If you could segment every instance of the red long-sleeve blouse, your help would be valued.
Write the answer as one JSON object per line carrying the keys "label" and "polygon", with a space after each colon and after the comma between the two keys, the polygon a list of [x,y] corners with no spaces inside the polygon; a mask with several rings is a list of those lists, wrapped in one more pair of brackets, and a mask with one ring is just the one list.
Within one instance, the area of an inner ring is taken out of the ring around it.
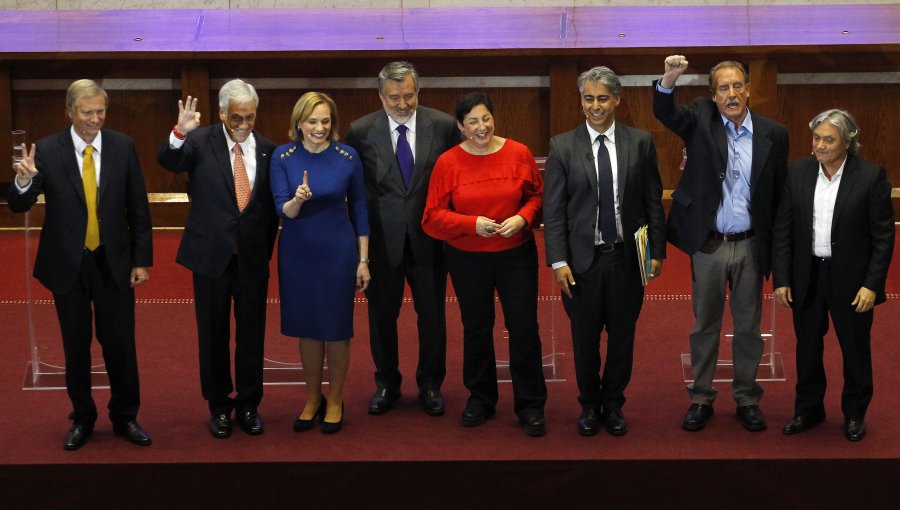
{"label": "red long-sleeve blouse", "polygon": [[[456,146],[440,156],[433,169],[422,222],[423,230],[433,238],[446,241],[450,245],[460,250],[476,252],[497,252],[515,248],[533,238],[532,228],[539,221],[542,204],[543,181],[531,152],[525,145],[507,138],[502,148],[493,154],[473,155]],[[515,215],[520,215],[528,223],[521,231],[508,238],[497,235],[487,238],[476,235],[476,218],[482,215],[499,223]]]}

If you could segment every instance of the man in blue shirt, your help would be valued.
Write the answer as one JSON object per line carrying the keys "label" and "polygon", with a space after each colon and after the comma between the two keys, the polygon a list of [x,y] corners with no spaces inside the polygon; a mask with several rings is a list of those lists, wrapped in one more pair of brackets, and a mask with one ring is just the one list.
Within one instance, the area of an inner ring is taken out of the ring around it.
{"label": "man in blue shirt", "polygon": [[758,405],[763,391],[755,379],[764,344],[759,330],[761,312],[762,278],[768,278],[771,268],[771,230],[787,172],[788,136],[786,127],[749,110],[749,76],[741,63],[724,60],[710,70],[711,97],[698,97],[687,107],[677,105],[674,98],[675,82],[687,70],[688,62],[682,54],[666,57],[664,75],[654,83],[654,115],[668,128],[683,139],[687,153],[684,171],[674,192],[667,227],[667,240],[692,257],[692,304],[695,322],[690,335],[691,357],[694,380],[687,388],[692,401],[681,426],[687,431],[701,430],[712,415],[716,391],[712,385],[717,363],[724,306],[728,289],[734,328],[733,346],[734,374],[732,394],[737,406],[737,415],[743,426],[750,431],[764,431],[767,423]]}

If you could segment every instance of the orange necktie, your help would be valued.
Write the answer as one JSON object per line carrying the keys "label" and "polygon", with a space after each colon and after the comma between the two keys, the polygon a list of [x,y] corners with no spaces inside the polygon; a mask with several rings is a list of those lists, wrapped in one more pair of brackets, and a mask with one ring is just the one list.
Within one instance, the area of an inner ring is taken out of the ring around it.
{"label": "orange necktie", "polygon": [[82,168],[82,178],[87,209],[87,213],[88,219],[84,246],[93,252],[100,244],[100,239],[99,224],[97,214],[97,187],[95,165],[92,155],[94,148],[89,144],[84,150],[83,154],[84,158]]}
{"label": "orange necktie", "polygon": [[234,171],[235,191],[239,210],[242,211],[246,208],[250,198],[251,190],[245,165],[243,159],[241,145],[236,143],[233,149],[235,156],[233,165]]}

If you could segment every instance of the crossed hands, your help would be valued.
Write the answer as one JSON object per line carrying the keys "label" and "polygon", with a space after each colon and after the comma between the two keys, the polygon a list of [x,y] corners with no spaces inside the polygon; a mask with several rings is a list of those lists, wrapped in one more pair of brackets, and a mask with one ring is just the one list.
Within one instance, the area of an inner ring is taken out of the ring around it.
{"label": "crossed hands", "polygon": [[515,215],[498,224],[495,220],[482,216],[478,216],[476,220],[476,226],[475,231],[477,235],[487,238],[493,237],[495,235],[500,235],[503,237],[511,237],[523,229],[527,225],[527,221],[520,215]]}

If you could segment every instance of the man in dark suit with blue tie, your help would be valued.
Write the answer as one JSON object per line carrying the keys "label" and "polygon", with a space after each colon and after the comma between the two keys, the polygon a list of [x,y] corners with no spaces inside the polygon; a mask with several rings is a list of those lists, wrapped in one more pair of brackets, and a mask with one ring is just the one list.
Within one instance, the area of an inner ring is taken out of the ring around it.
{"label": "man in dark suit with blue tie", "polygon": [[734,375],[732,389],[738,419],[748,431],[762,431],[767,424],[758,403],[764,391],[755,379],[764,345],[759,328],[761,314],[762,280],[770,274],[772,226],[787,174],[788,134],[784,126],[749,110],[749,76],[741,63],[726,60],[712,67],[709,75],[711,97],[697,97],[689,107],[676,105],[674,94],[675,83],[689,64],[682,54],[666,57],[664,75],[653,83],[653,104],[655,117],[684,141],[687,157],[681,178],[673,193],[667,232],[668,241],[692,257],[692,304],[695,321],[690,337],[693,382],[686,386],[692,401],[682,423],[682,428],[689,431],[701,430],[712,415],[717,392],[712,385],[717,363],[726,291],[730,289],[730,302],[734,328],[732,344]]}
{"label": "man in dark suit with blue tie", "polygon": [[384,108],[352,122],[345,141],[359,153],[364,169],[370,225],[370,269],[372,281],[367,291],[370,343],[375,369],[376,390],[370,401],[368,412],[377,416],[388,411],[401,396],[397,323],[403,299],[405,281],[411,287],[417,319],[419,353],[416,377],[420,402],[428,415],[437,416],[444,414],[445,404],[440,388],[445,376],[446,340],[445,308],[446,276],[442,243],[433,239],[422,231],[421,224],[431,173],[438,156],[458,143],[459,135],[455,119],[444,113],[418,105],[418,73],[409,62],[398,61],[387,64],[378,75],[378,91]]}
{"label": "man in dark suit with blue tie", "polygon": [[[629,429],[622,410],[625,399],[624,393],[631,376],[635,330],[643,299],[643,287],[634,234],[642,226],[648,226],[650,268],[648,278],[660,275],[665,254],[665,220],[661,200],[662,188],[655,146],[649,133],[616,122],[615,113],[620,101],[622,86],[617,76],[608,67],[596,67],[579,75],[578,88],[586,124],[551,139],[549,156],[545,167],[544,204],[545,241],[548,264],[553,268],[571,324],[574,360],[582,412],[577,424],[580,435],[595,435],[602,425],[612,435],[624,435]],[[604,327],[607,332],[607,358],[601,378],[599,344]]]}
{"label": "man in dark suit with blue tie", "polygon": [[[186,103],[179,102],[178,121],[156,157],[161,165],[172,172],[188,172],[191,207],[176,261],[192,271],[198,332],[201,389],[211,412],[209,430],[215,438],[228,438],[232,432],[231,414],[234,409],[241,429],[251,435],[263,434],[264,424],[257,410],[263,395],[263,363],[269,267],[278,225],[269,183],[269,159],[275,145],[253,130],[259,99],[253,86],[240,80],[230,80],[219,91],[219,113],[221,122],[199,129],[200,113],[196,111],[197,100],[188,97]],[[232,384],[230,361],[230,321],[232,299],[234,303],[235,337],[235,380]]]}
{"label": "man in dark suit with blue tie", "polygon": [[135,343],[135,303],[134,288],[147,282],[152,261],[152,229],[145,184],[133,142],[128,136],[103,128],[108,106],[108,94],[92,80],[77,80],[67,90],[66,111],[72,124],[68,129],[39,140],[16,166],[17,176],[9,191],[9,208],[15,212],[28,212],[42,192],[45,196],[46,213],[34,267],[34,276],[52,292],[61,330],[66,366],[66,386],[73,408],[70,418],[74,423],[63,441],[66,451],[81,448],[92,433],[98,414],[91,392],[92,314],[110,383],[109,415],[115,433],[138,445],[148,446],[152,439],[135,420],[140,403],[139,381]]}

